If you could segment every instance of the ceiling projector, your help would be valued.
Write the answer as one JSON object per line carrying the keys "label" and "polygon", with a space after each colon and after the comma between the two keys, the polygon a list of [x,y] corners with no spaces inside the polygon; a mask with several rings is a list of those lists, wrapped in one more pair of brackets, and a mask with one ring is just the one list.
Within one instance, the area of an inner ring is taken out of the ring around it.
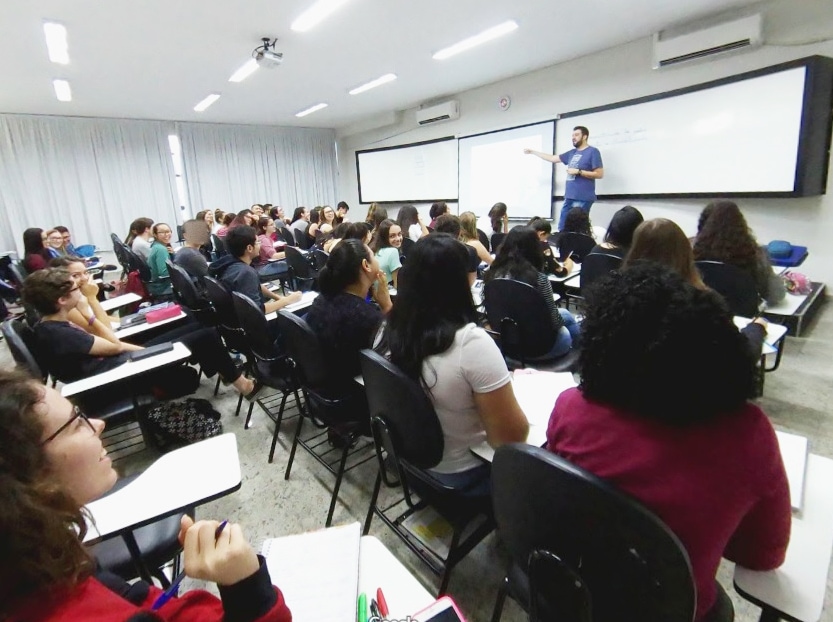
{"label": "ceiling projector", "polygon": [[262,40],[264,44],[254,49],[252,56],[260,67],[269,68],[275,67],[283,63],[283,54],[274,50],[276,39],[272,39],[265,37]]}

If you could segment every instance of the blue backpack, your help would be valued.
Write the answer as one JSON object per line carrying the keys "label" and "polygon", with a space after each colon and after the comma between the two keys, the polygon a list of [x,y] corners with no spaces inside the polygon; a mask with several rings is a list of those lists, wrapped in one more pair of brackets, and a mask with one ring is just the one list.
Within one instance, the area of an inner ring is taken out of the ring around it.
{"label": "blue backpack", "polygon": [[774,240],[769,242],[766,248],[768,256],[773,259],[782,259],[789,258],[792,253],[792,246],[788,241],[780,240]]}

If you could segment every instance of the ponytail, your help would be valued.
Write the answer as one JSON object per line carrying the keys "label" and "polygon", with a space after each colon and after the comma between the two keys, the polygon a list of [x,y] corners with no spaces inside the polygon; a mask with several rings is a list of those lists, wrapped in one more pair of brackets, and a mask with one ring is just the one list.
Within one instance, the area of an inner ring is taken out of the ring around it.
{"label": "ponytail", "polygon": [[323,296],[330,297],[342,292],[350,285],[358,280],[363,260],[370,260],[368,255],[367,248],[362,241],[353,239],[343,239],[330,254],[326,264],[319,273],[318,280],[319,288]]}

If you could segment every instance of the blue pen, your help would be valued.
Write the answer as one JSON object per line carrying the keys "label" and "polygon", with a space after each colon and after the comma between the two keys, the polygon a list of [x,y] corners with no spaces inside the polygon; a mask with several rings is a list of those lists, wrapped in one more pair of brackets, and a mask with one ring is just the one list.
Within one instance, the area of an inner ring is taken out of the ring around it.
{"label": "blue pen", "polygon": [[[169,601],[173,596],[177,594],[179,586],[186,575],[184,569],[173,581],[170,587],[161,595],[155,600],[151,608],[152,611],[157,611]],[[228,520],[223,520],[215,531],[215,543],[228,523]]]}

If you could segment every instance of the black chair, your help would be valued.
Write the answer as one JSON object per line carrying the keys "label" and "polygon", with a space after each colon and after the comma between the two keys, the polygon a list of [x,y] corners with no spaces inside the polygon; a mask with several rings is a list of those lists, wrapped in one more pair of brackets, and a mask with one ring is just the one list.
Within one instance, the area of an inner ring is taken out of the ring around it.
{"label": "black chair", "polygon": [[321,249],[317,248],[313,248],[311,252],[311,257],[314,270],[318,273],[325,266],[330,255]]}
{"label": "black chair", "polygon": [[212,233],[210,237],[211,238],[212,252],[212,260],[215,261],[228,254],[225,244],[222,238]]}
{"label": "black chair", "polygon": [[[364,527],[364,534],[368,533],[374,514],[392,529],[441,579],[438,594],[445,594],[453,567],[494,529],[489,496],[467,496],[466,490],[447,486],[432,476],[428,469],[438,464],[442,458],[444,446],[443,430],[430,400],[420,385],[383,357],[371,350],[363,350],[361,354],[362,371],[371,415],[371,423],[379,469]],[[429,506],[438,512],[454,529],[446,559],[430,550],[403,526],[403,520]],[[392,504],[382,507],[377,504],[382,482],[389,488],[402,488],[403,496]],[[403,513],[401,503],[406,505]]]}
{"label": "black chair", "polygon": [[285,247],[286,262],[289,266],[290,276],[292,283],[292,288],[296,291],[309,291],[315,289],[317,280],[317,274],[307,255],[300,252],[297,248],[291,247]]}
{"label": "black chair", "polygon": [[605,253],[590,253],[584,257],[581,270],[581,289],[582,293],[597,280],[620,268],[624,259],[616,255]]}
{"label": "black chair", "polygon": [[295,246],[296,244],[295,238],[292,230],[287,227],[281,227],[276,230],[278,234],[288,246]]}
{"label": "black chair", "polygon": [[169,260],[166,263],[169,273],[175,298],[178,303],[188,309],[200,323],[206,326],[217,326],[217,320],[215,312],[210,301],[203,292],[199,291],[192,277],[180,266]]}
{"label": "black chair", "polygon": [[[163,567],[173,561],[172,577],[179,575],[181,546],[178,539],[181,518],[185,513],[193,518],[195,514],[195,506],[189,506],[185,512],[161,519],[131,532],[141,558],[141,565],[136,563],[123,537],[111,538],[95,544],[87,546],[87,550],[92,554],[103,569],[113,573],[128,581],[140,577],[148,581],[150,576],[155,577],[166,590],[170,585],[170,581],[163,571]],[[106,496],[124,487],[137,478],[138,474],[133,476],[119,479]]]}
{"label": "black chair", "polygon": [[[550,309],[538,290],[526,283],[504,278],[497,278],[487,282],[484,287],[484,300],[486,313],[491,330],[500,332],[499,345],[508,365],[512,367],[525,367],[529,361],[545,355],[553,348],[559,332],[553,327]],[[578,361],[578,349],[573,348],[565,355],[554,360],[537,361],[533,363],[536,368],[551,371],[572,371]]]}
{"label": "black chair", "polygon": [[[206,276],[204,280],[206,295],[211,302],[215,312],[217,321],[216,328],[228,350],[234,353],[245,353],[248,347],[247,339],[238,319],[231,294],[224,284],[212,277]],[[243,398],[243,394],[239,394],[235,416],[239,416]],[[245,369],[251,373],[251,361],[247,360]]]}
{"label": "black chair", "polygon": [[494,253],[498,252],[500,247],[507,234],[505,233],[497,232],[493,233],[490,239],[491,247]]}
{"label": "black chair", "polygon": [[184,225],[176,225],[177,240],[180,244],[184,242]]}
{"label": "black chair", "polygon": [[[248,346],[245,353],[250,362],[250,370],[254,378],[258,383],[280,391],[282,395],[277,416],[274,420],[275,426],[268,462],[272,462],[278,436],[288,396],[294,394],[296,404],[300,410],[299,386],[295,380],[295,376],[289,366],[289,359],[279,352],[269,335],[268,323],[261,309],[249,298],[237,292],[232,292],[234,308]],[[244,427],[249,428],[255,401],[250,402]],[[263,408],[271,416],[268,409]],[[263,407],[261,400],[257,401]]]}
{"label": "black chair", "polygon": [[490,241],[489,237],[486,233],[479,229],[477,229],[478,240],[482,243],[481,244],[487,249],[485,250],[490,251]]}
{"label": "black chair", "polygon": [[293,229],[296,246],[302,250],[307,250],[311,248],[314,242],[307,234],[306,231],[302,231],[299,229]]}
{"label": "black chair", "polygon": [[[336,477],[325,526],[331,523],[344,473],[373,458],[372,454],[358,460],[348,467],[347,462],[349,457],[363,452],[370,447],[370,442],[359,442],[361,436],[368,433],[369,419],[363,393],[356,386],[356,391],[350,392],[334,385],[328,374],[328,369],[322,348],[317,336],[303,319],[282,309],[277,316],[278,326],[286,344],[287,351],[294,364],[294,369],[304,397],[304,408],[300,409],[300,414],[284,478],[289,478],[296,450],[299,445]],[[304,420],[309,420],[320,432],[307,439],[301,439]],[[335,459],[328,458],[328,454],[335,452],[340,448],[340,456]]]}
{"label": "black chair", "polygon": [[20,291],[20,288],[28,275],[27,271],[21,262],[15,260],[10,263],[8,267],[9,274],[12,278],[12,281],[18,292]]}
{"label": "black chair", "polygon": [[596,244],[595,239],[588,235],[572,232],[564,232],[559,235],[558,247],[559,251],[559,261],[564,262],[566,258],[572,255],[572,259],[574,263],[582,263],[584,258],[593,248]]}
{"label": "black chair", "polygon": [[754,278],[751,274],[735,266],[721,262],[702,260],[695,262],[705,284],[724,298],[733,314],[750,318],[758,315],[760,301]]}
{"label": "black chair", "polygon": [[400,250],[400,259],[403,264],[416,242],[408,237],[404,237],[402,243]]}
{"label": "black chair", "polygon": [[692,622],[696,600],[692,572],[687,553],[678,539],[662,521],[636,501],[603,480],[544,449],[524,444],[511,444],[497,448],[492,469],[492,495],[498,531],[512,558],[510,570],[498,596],[492,620],[499,621],[507,593],[527,609],[533,608],[537,615],[530,620],[642,621]]}

